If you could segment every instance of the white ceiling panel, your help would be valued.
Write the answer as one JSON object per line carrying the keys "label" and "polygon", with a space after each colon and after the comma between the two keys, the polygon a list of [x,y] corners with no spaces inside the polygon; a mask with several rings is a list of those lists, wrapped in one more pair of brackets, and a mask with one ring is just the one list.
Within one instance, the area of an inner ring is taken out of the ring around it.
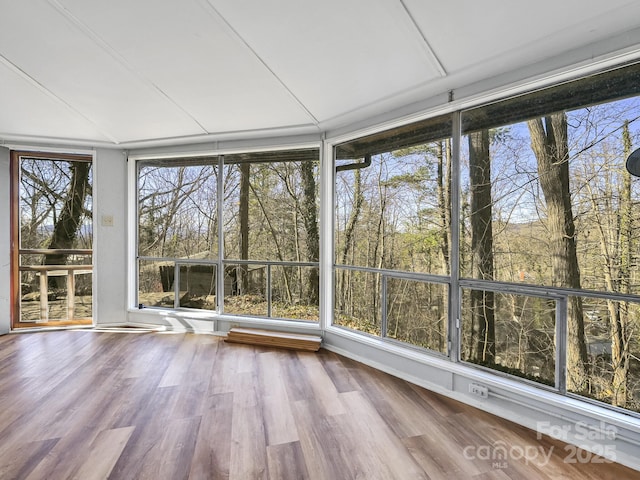
{"label": "white ceiling panel", "polygon": [[634,0],[539,0],[532,2],[497,0],[141,0],[0,0],[0,142],[27,137],[65,141],[107,142],[128,147],[200,142],[226,138],[263,138],[269,135],[292,135],[342,131],[401,115],[444,104],[451,89],[462,99],[533,77],[541,78],[565,68],[588,64],[594,58],[614,64],[623,54],[625,60],[640,59],[640,2]]}
{"label": "white ceiling panel", "polygon": [[67,10],[143,78],[163,92],[201,124],[209,132],[277,128],[300,124],[314,124],[314,120],[275,77],[244,44],[204,0],[161,1],[155,0],[114,0],[107,2],[79,0],[59,0]]}
{"label": "white ceiling panel", "polygon": [[100,129],[118,142],[141,138],[161,138],[169,136],[180,136],[204,133],[200,126],[161,95],[147,86],[99,46],[90,40],[75,26],[44,0],[30,0],[11,3],[11,15],[0,15],[0,43],[4,57],[57,96],[73,106],[82,114],[93,121]]}
{"label": "white ceiling panel", "polygon": [[320,121],[361,107],[428,81],[441,75],[431,62],[425,43],[399,0],[322,0],[270,0],[266,1],[208,0],[257,53]]}
{"label": "white ceiling panel", "polygon": [[95,140],[103,142],[113,141],[105,136],[86,119],[59,100],[49,94],[38,85],[25,80],[21,73],[0,60],[0,136],[21,136],[63,138],[72,135],[74,140]]}
{"label": "white ceiling panel", "polygon": [[518,2],[506,0],[486,0],[480,1],[458,0],[437,1],[403,0],[416,22],[449,73],[453,74],[460,71],[491,62],[490,69],[501,63],[508,68],[521,64],[533,63],[583,45],[603,39],[615,32],[619,33],[639,25],[640,13],[640,3],[636,0],[587,0],[577,1],[555,0],[539,0],[531,2]]}

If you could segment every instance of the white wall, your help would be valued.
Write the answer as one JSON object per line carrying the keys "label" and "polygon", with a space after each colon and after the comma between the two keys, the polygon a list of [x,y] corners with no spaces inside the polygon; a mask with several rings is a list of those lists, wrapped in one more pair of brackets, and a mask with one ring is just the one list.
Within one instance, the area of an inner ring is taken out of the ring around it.
{"label": "white wall", "polygon": [[10,200],[9,187],[10,183],[9,168],[9,150],[0,146],[0,224],[2,227],[0,230],[0,334],[8,333],[10,326],[10,231],[9,227],[10,215]]}
{"label": "white wall", "polygon": [[[94,324],[99,325],[126,323],[127,269],[127,163],[124,151],[101,149],[96,152],[94,167],[94,185],[93,189],[94,201],[93,211],[94,223]],[[108,225],[108,219],[112,219],[112,225]]]}

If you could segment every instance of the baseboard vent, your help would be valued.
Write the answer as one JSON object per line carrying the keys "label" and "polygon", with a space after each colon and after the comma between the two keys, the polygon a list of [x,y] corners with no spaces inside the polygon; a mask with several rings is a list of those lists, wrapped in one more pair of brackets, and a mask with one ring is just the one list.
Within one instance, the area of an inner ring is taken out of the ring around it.
{"label": "baseboard vent", "polygon": [[232,327],[228,333],[226,340],[227,342],[266,346],[305,351],[317,351],[320,347],[322,339],[320,336],[304,334],[300,334],[248,328]]}

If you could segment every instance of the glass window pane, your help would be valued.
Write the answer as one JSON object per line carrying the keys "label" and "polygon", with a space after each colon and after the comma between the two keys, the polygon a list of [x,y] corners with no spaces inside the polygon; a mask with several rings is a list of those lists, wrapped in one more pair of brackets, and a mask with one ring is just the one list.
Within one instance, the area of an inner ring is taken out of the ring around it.
{"label": "glass window pane", "polygon": [[447,310],[448,294],[448,285],[436,284],[398,278],[387,278],[387,337],[445,354],[447,353],[447,324],[448,314]]}
{"label": "glass window pane", "polygon": [[[46,271],[21,271],[21,282],[22,294],[20,298],[20,321],[41,323],[68,320],[90,319],[92,316],[91,271],[71,271],[54,269]],[[71,283],[82,277],[88,277],[81,279],[80,285]],[[74,295],[69,295],[69,286],[73,287]],[[44,288],[45,295],[40,295]]]}
{"label": "glass window pane", "polygon": [[[551,293],[555,287],[640,296],[640,254],[639,217],[640,187],[625,169],[626,159],[640,144],[640,63],[474,109],[462,113],[463,136],[461,147],[461,239],[460,250],[461,276],[482,280],[492,280],[545,286]],[[630,385],[634,382],[633,368],[616,368],[614,343],[633,349],[638,323],[635,315],[627,315],[625,340],[595,336],[588,329],[598,330],[590,318],[598,315],[616,326],[614,311],[623,310],[623,302],[603,300],[595,301],[588,297],[571,296],[567,299],[566,328],[568,332],[566,378],[568,391],[614,404],[624,402],[618,394],[621,377]],[[635,397],[627,392],[626,405],[634,405]]]}
{"label": "glass window pane", "polygon": [[268,261],[308,261],[317,262],[319,258],[319,232],[318,227],[319,198],[318,193],[319,153],[317,149],[271,152],[259,152],[251,154],[226,155],[224,175],[224,228],[225,258],[230,259]]}
{"label": "glass window pane", "polygon": [[[140,303],[151,306],[174,307],[174,275],[180,275],[178,307],[215,310],[218,302],[216,281],[224,284],[224,313],[267,317],[277,315],[286,318],[318,319],[319,276],[317,267],[277,267],[279,262],[306,263],[319,261],[318,198],[319,148],[242,153],[222,157],[174,158],[146,160],[138,162],[138,226]],[[224,253],[225,259],[242,259],[237,265],[226,262],[224,273],[217,276],[213,263],[194,263],[194,259],[213,260]],[[274,275],[272,287],[277,291],[267,291],[267,272],[272,266]],[[218,252],[218,231],[224,231],[224,252]],[[218,178],[218,163],[224,161],[223,178]],[[224,212],[218,220],[218,210]],[[220,182],[224,189],[217,191]],[[278,303],[270,301],[274,295]]]}
{"label": "glass window pane", "polygon": [[555,387],[555,328],[556,304],[554,300],[524,295],[471,289],[464,288],[462,298],[461,320],[462,324],[461,355],[462,360]]}
{"label": "glass window pane", "polygon": [[[448,274],[451,248],[450,229],[451,200],[449,183],[451,176],[451,139],[446,139],[385,151],[379,154],[338,162],[336,167],[335,194],[335,231],[334,235],[336,264],[391,269],[402,271]],[[347,144],[336,147],[336,151],[347,148]]]}
{"label": "glass window pane", "polygon": [[640,96],[567,111],[561,111],[528,120],[470,133],[462,140],[462,213],[461,275],[472,278],[635,294],[640,294],[640,250],[634,246],[640,242],[638,210],[634,207],[640,200],[640,186],[632,180],[625,167],[626,157],[640,142]]}
{"label": "glass window pane", "polygon": [[333,324],[370,334],[381,335],[381,275],[377,273],[363,272],[336,268],[335,295],[335,311]]}
{"label": "glass window pane", "polygon": [[138,186],[138,248],[140,256],[200,259],[216,259],[218,254],[217,232],[218,228],[217,201],[217,158],[197,159],[190,162],[181,162],[176,159],[175,164],[161,160],[144,162],[139,165]]}
{"label": "glass window pane", "polygon": [[[394,271],[449,275],[451,252],[452,115],[445,115],[416,122],[336,145],[334,149],[335,181],[334,251],[335,255],[334,297],[335,311],[333,324],[372,334],[379,335],[446,353],[446,287],[388,277],[387,298],[382,298],[383,272]],[[428,300],[408,297],[408,290],[433,296]],[[342,269],[341,265],[366,268],[370,271]],[[436,295],[444,305],[435,312]],[[388,330],[382,333],[383,322]]]}
{"label": "glass window pane", "polygon": [[[88,249],[92,248],[92,170],[92,163],[87,161],[75,161],[49,160],[42,158],[31,158],[25,156],[20,158],[20,249],[31,249],[53,248],[62,249]],[[55,261],[47,260],[47,264],[61,264],[61,258]]]}
{"label": "glass window pane", "polygon": [[316,286],[319,280],[319,267],[299,266],[271,266],[272,307],[271,316],[277,318],[319,321],[319,300]]}
{"label": "glass window pane", "polygon": [[179,266],[180,280],[180,290],[179,307],[209,310],[216,310],[216,265],[208,264],[184,264]]}
{"label": "glass window pane", "polygon": [[255,316],[268,317],[267,287],[267,269],[266,265],[262,265],[252,264],[248,265],[225,263],[224,291],[225,293],[224,300],[224,314]]}
{"label": "glass window pane", "polygon": [[[568,391],[615,406],[640,412],[640,342],[637,334],[640,315],[640,303],[582,297],[571,297],[571,302],[580,302],[584,317],[584,329],[586,349],[586,367],[587,381],[582,384],[578,379],[568,382]],[[579,333],[570,330],[567,340],[569,349],[572,345],[580,345]]]}
{"label": "glass window pane", "polygon": [[[92,316],[92,265],[91,254],[58,254],[54,255],[36,254],[20,254],[20,263],[21,267],[20,278],[21,297],[20,302],[20,322],[44,322],[66,320],[90,320]],[[45,266],[46,256],[55,263]],[[47,294],[42,298],[43,290]]]}
{"label": "glass window pane", "polygon": [[139,260],[139,282],[138,303],[146,307],[162,307],[173,308],[175,295],[174,290],[175,262],[166,261]]}

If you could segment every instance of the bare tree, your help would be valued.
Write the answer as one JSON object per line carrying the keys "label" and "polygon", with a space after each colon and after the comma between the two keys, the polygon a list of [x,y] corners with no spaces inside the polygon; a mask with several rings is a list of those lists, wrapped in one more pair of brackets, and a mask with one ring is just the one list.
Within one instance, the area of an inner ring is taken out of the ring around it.
{"label": "bare tree", "polygon": [[[355,249],[354,240],[354,234],[357,223],[359,219],[364,199],[364,195],[362,191],[362,184],[361,171],[357,168],[354,172],[354,180],[353,185],[354,189],[353,198],[353,203],[345,229],[344,234],[344,240],[340,257],[341,264],[347,264],[349,251]],[[342,269],[340,282],[342,293],[340,297],[342,310],[346,308],[346,297],[348,296],[347,285],[347,271]]]}
{"label": "bare tree", "polygon": [[[471,210],[470,214],[471,232],[472,263],[475,271],[474,277],[484,280],[493,280],[493,242],[492,219],[491,179],[490,142],[488,129],[469,134],[469,161],[471,200]],[[476,334],[475,358],[479,362],[492,364],[495,360],[495,309],[493,292],[484,290],[471,290],[471,308],[472,328],[471,343]]]}
{"label": "bare tree", "polygon": [[446,275],[449,271],[450,248],[451,202],[451,170],[452,166],[451,161],[451,147],[450,140],[436,142],[437,174],[437,186],[438,208],[440,219],[440,248],[442,259],[442,273]]}
{"label": "bare tree", "polygon": [[[302,214],[306,232],[306,239],[308,260],[312,262],[319,262],[319,234],[317,218],[316,201],[316,183],[314,175],[314,163],[307,161],[303,161],[300,163],[303,191]],[[317,304],[319,301],[319,269],[314,268],[310,268],[307,277],[307,296],[310,304]]]}
{"label": "bare tree", "polygon": [[[89,178],[91,167],[91,162],[69,162],[71,173],[71,178],[62,209],[54,225],[48,249],[71,249],[79,231],[85,214],[85,201],[90,188]],[[45,255],[43,263],[47,265],[63,265],[68,255],[57,253]],[[63,279],[59,277],[49,277],[49,287],[56,288]]]}
{"label": "bare tree", "polygon": [[[249,256],[249,202],[250,180],[250,163],[246,162],[240,164],[240,188],[239,211],[239,248],[241,260],[248,260]],[[238,287],[241,294],[246,294],[249,288],[248,269],[248,265],[239,265],[237,269],[237,277]]]}
{"label": "bare tree", "polygon": [[[552,265],[553,286],[581,289],[580,274],[576,250],[576,235],[569,184],[569,168],[568,131],[566,113],[560,112],[548,116],[543,119],[539,118],[527,122],[530,134],[532,149],[536,157],[540,184],[545,198],[547,227],[549,235],[549,246]],[[587,359],[582,302],[579,296],[571,296],[568,301],[567,322],[568,331],[567,348],[567,388],[574,392],[582,393],[588,391]]]}
{"label": "bare tree", "polygon": [[[614,372],[612,383],[613,397],[612,401],[613,405],[625,407],[628,399],[628,380],[630,355],[629,334],[629,314],[627,302],[621,302],[615,310],[610,304],[609,309],[614,311],[617,315],[611,317],[612,355],[612,367]],[[620,200],[620,237],[619,241],[620,247],[620,268],[619,277],[622,283],[620,286],[623,293],[630,293],[630,279],[633,224],[631,189],[631,178],[626,169],[622,169],[623,182]],[[629,130],[629,121],[624,123],[622,134],[624,157],[626,160],[632,149],[631,136]]]}

